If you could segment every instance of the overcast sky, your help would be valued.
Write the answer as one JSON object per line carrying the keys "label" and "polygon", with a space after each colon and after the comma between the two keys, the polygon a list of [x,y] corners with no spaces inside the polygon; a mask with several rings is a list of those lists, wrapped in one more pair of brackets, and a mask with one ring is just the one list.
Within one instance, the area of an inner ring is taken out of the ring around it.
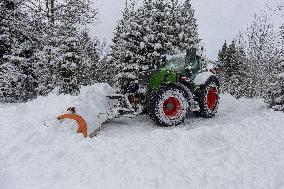
{"label": "overcast sky", "polygon": [[[254,13],[260,11],[268,6],[273,7],[280,4],[284,4],[284,0],[192,0],[193,6],[196,12],[196,16],[198,21],[200,38],[203,39],[208,57],[214,60],[216,59],[218,51],[225,40],[232,40],[239,30],[244,29],[252,19]],[[96,25],[92,31],[92,33],[100,39],[105,38],[110,44],[113,32],[117,22],[121,18],[125,0],[96,0],[95,3],[100,13],[100,23]]]}

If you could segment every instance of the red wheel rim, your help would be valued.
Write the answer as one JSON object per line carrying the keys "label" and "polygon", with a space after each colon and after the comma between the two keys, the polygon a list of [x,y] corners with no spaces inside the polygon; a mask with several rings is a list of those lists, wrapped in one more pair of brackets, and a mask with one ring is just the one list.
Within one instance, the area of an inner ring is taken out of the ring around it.
{"label": "red wheel rim", "polygon": [[217,101],[217,89],[214,87],[212,87],[208,89],[207,98],[207,105],[210,110],[212,110],[216,107]]}
{"label": "red wheel rim", "polygon": [[178,115],[181,109],[181,105],[179,100],[177,99],[179,98],[174,97],[170,97],[166,99],[163,103],[163,109],[164,113],[167,117],[172,118]]}

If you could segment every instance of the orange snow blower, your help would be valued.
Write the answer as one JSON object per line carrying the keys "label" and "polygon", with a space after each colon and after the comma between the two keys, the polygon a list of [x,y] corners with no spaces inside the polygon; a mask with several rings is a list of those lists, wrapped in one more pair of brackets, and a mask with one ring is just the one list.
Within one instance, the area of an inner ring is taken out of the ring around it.
{"label": "orange snow blower", "polygon": [[[86,137],[88,137],[93,138],[97,136],[102,127],[102,125],[115,118],[119,118],[120,116],[124,116],[130,118],[134,118],[137,114],[134,109],[133,109],[129,100],[127,96],[126,95],[118,94],[113,94],[106,96],[109,100],[108,107],[109,105],[110,111],[106,113],[100,113],[97,118],[100,124],[100,126],[93,131],[90,135],[88,135],[88,129],[86,121],[80,116],[76,114],[75,107],[71,107],[66,110],[72,113],[61,115],[57,118],[58,120],[67,119],[72,119],[76,121],[77,121],[78,127],[77,133],[82,133],[86,139]],[[102,117],[103,121],[100,121]],[[105,115],[105,117],[103,116],[101,115]]]}
{"label": "orange snow blower", "polygon": [[57,118],[58,120],[67,119],[71,119],[76,121],[78,125],[78,128],[77,133],[82,133],[86,139],[87,135],[88,137],[87,125],[86,121],[80,116],[76,114],[75,107],[71,107],[67,109],[67,111],[71,111],[73,113],[69,114],[65,114],[58,117]]}

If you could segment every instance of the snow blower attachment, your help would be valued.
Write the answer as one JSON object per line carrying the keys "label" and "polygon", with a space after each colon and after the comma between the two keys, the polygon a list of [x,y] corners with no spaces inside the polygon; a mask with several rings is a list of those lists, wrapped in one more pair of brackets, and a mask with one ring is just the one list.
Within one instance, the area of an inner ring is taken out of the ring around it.
{"label": "snow blower attachment", "polygon": [[[91,138],[95,137],[101,129],[102,125],[106,123],[115,118],[118,118],[122,116],[132,118],[138,115],[132,107],[126,95],[116,94],[111,94],[113,95],[108,95],[107,98],[109,99],[108,104],[108,108],[110,111],[106,113],[100,113],[98,116],[99,127],[92,132],[89,136]],[[71,107],[66,110],[71,113],[65,114],[58,117],[57,118],[58,120],[67,119],[71,119],[76,121],[78,125],[78,128],[77,133],[82,133],[86,139],[88,135],[88,127],[86,121],[80,116],[76,114],[75,107]]]}

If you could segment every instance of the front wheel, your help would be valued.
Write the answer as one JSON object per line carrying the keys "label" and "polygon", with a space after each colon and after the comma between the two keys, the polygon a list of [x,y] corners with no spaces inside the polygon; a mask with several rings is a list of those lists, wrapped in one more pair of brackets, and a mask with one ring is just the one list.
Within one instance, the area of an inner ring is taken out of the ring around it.
{"label": "front wheel", "polygon": [[148,112],[151,118],[157,125],[164,126],[172,126],[181,124],[184,120],[185,118],[188,114],[190,107],[188,94],[183,90],[176,87],[168,86],[170,87],[165,87],[156,92],[151,99],[148,108]]}
{"label": "front wheel", "polygon": [[219,94],[219,84],[217,78],[213,78],[215,77],[211,78],[206,82],[206,84],[201,86],[200,89],[198,96],[198,101],[200,109],[200,111],[195,113],[195,114],[205,118],[211,118],[215,116],[217,112],[218,108],[219,100],[220,99]]}

